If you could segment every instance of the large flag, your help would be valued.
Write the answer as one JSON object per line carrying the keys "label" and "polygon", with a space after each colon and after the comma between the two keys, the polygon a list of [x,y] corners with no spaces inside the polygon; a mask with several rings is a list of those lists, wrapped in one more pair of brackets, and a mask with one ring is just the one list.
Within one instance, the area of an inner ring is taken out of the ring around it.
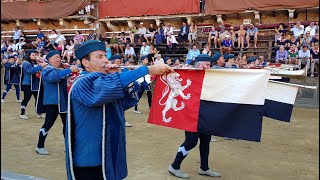
{"label": "large flag", "polygon": [[298,91],[298,87],[285,84],[273,82],[269,82],[268,85],[267,89],[267,93],[264,108],[264,116],[272,118],[278,120],[286,122],[290,122],[292,112],[296,97]]}
{"label": "large flag", "polygon": [[153,97],[152,105],[149,116],[148,122],[152,124],[181,129],[187,131],[204,133],[219,136],[259,142],[261,138],[262,121],[264,110],[264,104],[268,81],[270,75],[270,71],[251,69],[211,69],[202,71],[194,70],[176,70],[176,72],[161,76],[157,79]]}

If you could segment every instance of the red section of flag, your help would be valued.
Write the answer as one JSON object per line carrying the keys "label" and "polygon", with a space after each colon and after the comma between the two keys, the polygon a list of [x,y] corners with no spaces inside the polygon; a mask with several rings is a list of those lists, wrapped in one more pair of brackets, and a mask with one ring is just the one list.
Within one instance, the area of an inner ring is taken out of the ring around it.
{"label": "red section of flag", "polygon": [[205,71],[186,70],[176,70],[175,73],[166,74],[166,76],[158,76],[155,87],[154,92],[151,109],[149,114],[148,123],[160,125],[162,126],[180,129],[192,132],[197,132],[198,122],[198,118],[200,103],[200,99],[203,80]]}
{"label": "red section of flag", "polygon": [[67,80],[67,92],[69,93],[71,87],[74,81],[80,74],[80,72],[72,72],[72,74]]}

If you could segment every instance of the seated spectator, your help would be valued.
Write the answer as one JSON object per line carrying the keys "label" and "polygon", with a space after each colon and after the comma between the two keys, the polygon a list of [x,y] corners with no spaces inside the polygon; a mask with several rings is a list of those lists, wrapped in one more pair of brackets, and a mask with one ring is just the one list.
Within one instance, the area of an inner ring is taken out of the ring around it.
{"label": "seated spectator", "polygon": [[[156,41],[161,42],[160,44],[165,43],[166,42],[165,33],[164,35],[165,30],[164,23],[160,23],[160,25],[158,29],[158,31],[159,35],[161,36],[157,37]],[[159,37],[161,37],[161,39],[159,38]]]}
{"label": "seated spectator", "polygon": [[232,47],[235,47],[234,44],[237,40],[236,37],[236,32],[234,31],[234,27],[231,26],[229,29],[230,37],[232,41]]}
{"label": "seated spectator", "polygon": [[139,27],[140,26],[135,36],[135,38],[138,42],[140,45],[143,41],[144,37],[147,32],[147,29],[144,27],[143,22],[140,22],[140,23]]}
{"label": "seated spectator", "polygon": [[177,40],[176,40],[175,36],[170,33],[167,34],[167,39],[168,51],[171,51],[172,49],[172,53],[175,53],[175,50],[178,44]]}
{"label": "seated spectator", "polygon": [[2,37],[1,39],[1,54],[2,54],[7,51],[7,44],[4,42],[3,41]]}
{"label": "seated spectator", "polygon": [[315,47],[314,46],[316,42],[319,43],[319,33],[317,29],[316,35],[312,38],[311,45],[311,47]]}
{"label": "seated spectator", "polygon": [[279,35],[280,38],[282,35],[286,35],[285,25],[282,23],[280,23],[278,28],[275,27],[276,34]]}
{"label": "seated spectator", "polygon": [[288,49],[288,54],[289,64],[294,64],[298,65],[298,48],[294,45],[296,44],[292,44],[290,47],[289,51]]}
{"label": "seated spectator", "polygon": [[214,42],[214,48],[217,48],[218,31],[216,31],[214,23],[211,27],[211,31],[210,29],[208,40],[208,45],[210,49],[212,41],[213,40]]}
{"label": "seated spectator", "polygon": [[37,44],[37,50],[38,52],[42,52],[45,48],[45,42],[40,38],[38,38],[37,41],[38,41]]}
{"label": "seated spectator", "polygon": [[64,53],[64,45],[63,41],[59,41],[58,45],[56,47],[54,43],[53,45],[54,49],[59,51],[61,55],[62,54]]}
{"label": "seated spectator", "polygon": [[63,54],[63,58],[62,56],[63,60],[65,56],[66,58],[67,56],[67,61],[70,65],[71,61],[71,58],[74,57],[74,53],[75,51],[74,46],[75,46],[73,42],[73,40],[69,40],[65,48],[65,50]]}
{"label": "seated spectator", "polygon": [[151,43],[154,43],[154,38],[156,30],[153,25],[152,22],[149,26],[149,27],[146,34],[145,33],[144,37],[148,44],[149,42],[148,38],[151,37]]}
{"label": "seated spectator", "polygon": [[119,47],[118,40],[119,42],[118,38],[117,38],[115,33],[112,33],[110,40],[110,47],[113,48],[113,51],[116,51],[116,54],[119,54]]}
{"label": "seated spectator", "polygon": [[126,39],[125,34],[124,32],[121,32],[120,35],[118,42],[118,45],[120,50],[123,55],[124,53],[124,48],[126,43],[127,43]]}
{"label": "seated spectator", "polygon": [[36,40],[32,42],[32,44],[36,49],[38,45],[37,42],[38,44],[38,40],[37,39],[42,39],[42,41],[44,41],[44,37],[45,37],[42,31],[41,32],[41,28],[37,28],[37,38]]}
{"label": "seated spectator", "polygon": [[[315,77],[314,76],[315,67],[316,63],[318,68],[319,66],[319,44],[317,41],[314,46],[315,47],[312,47],[310,51],[311,55],[311,77]],[[319,72],[319,70],[317,67],[318,70]]]}
{"label": "seated spectator", "polygon": [[259,58],[259,62],[258,66],[263,67],[267,66],[268,63],[267,62],[265,59],[266,58],[262,55],[260,55]]}
{"label": "seated spectator", "polygon": [[190,49],[187,55],[186,60],[186,64],[191,65],[193,65],[195,60],[195,56],[196,58],[200,53],[200,51],[198,49],[196,44],[194,43],[192,47],[192,49]]}
{"label": "seated spectator", "polygon": [[293,35],[292,35],[289,41],[288,39],[286,42],[286,45],[285,45],[287,48],[292,47],[290,46],[294,44],[296,47],[297,48],[301,47],[300,46],[299,40]]}
{"label": "seated spectator", "polygon": [[241,48],[245,48],[244,47],[245,40],[244,42],[246,35],[246,30],[245,30],[243,25],[241,23],[240,28],[238,31],[238,47],[239,49],[241,45]]}
{"label": "seated spectator", "polygon": [[147,43],[146,42],[142,42],[142,45],[140,51],[140,58],[143,56],[148,56],[146,55],[150,54],[150,46],[145,44]]}
{"label": "seated spectator", "polygon": [[110,45],[108,41],[105,41],[106,49],[106,56],[109,60],[110,59],[112,55],[112,51]]}
{"label": "seated spectator", "polygon": [[224,40],[222,42],[222,46],[220,48],[220,52],[222,55],[227,52],[229,54],[231,54],[233,50],[232,39],[231,41],[230,35],[226,35]]}
{"label": "seated spectator", "polygon": [[258,34],[258,28],[253,26],[255,25],[252,22],[249,26],[249,27],[246,32],[247,33],[246,40],[248,45],[247,46],[248,49],[250,46],[250,40],[254,40],[254,48],[257,48]]}
{"label": "seated spectator", "polygon": [[311,38],[310,33],[308,30],[305,35],[304,34],[302,39],[301,37],[300,44],[303,45],[307,45],[308,47],[308,49],[310,49],[312,40],[312,36]]}
{"label": "seated spectator", "polygon": [[161,59],[161,54],[157,54],[156,53],[155,58],[153,62],[154,65],[160,64],[164,64],[164,61],[162,57]]}
{"label": "seated spectator", "polygon": [[286,46],[287,39],[286,41],[285,35],[281,35],[281,38],[276,41],[275,43],[275,47],[279,47],[277,48],[278,50],[280,46]]}
{"label": "seated spectator", "polygon": [[206,54],[209,55],[210,58],[212,55],[212,53],[208,44],[207,43],[204,47],[203,52],[202,50],[202,54]]}
{"label": "seated spectator", "polygon": [[59,44],[60,41],[63,41],[64,46],[66,44],[66,40],[65,36],[61,34],[61,31],[57,31],[57,38],[55,39],[55,43],[58,44]]}
{"label": "seated spectator", "polygon": [[22,45],[23,47],[26,43],[26,36],[24,32],[22,31],[21,30],[21,35],[19,40],[16,44],[16,50],[18,50],[22,49]]}
{"label": "seated spectator", "polygon": [[78,30],[77,29],[76,34],[73,39],[75,41],[76,39],[79,43],[80,44],[84,42],[85,40],[84,36],[80,34],[82,33]]}
{"label": "seated spectator", "polygon": [[221,30],[220,32],[219,30],[218,36],[219,34],[218,41],[219,47],[222,47],[221,42],[222,44],[222,42],[225,38],[226,35],[230,35],[229,31],[226,29],[224,25],[222,25],[220,26]]}
{"label": "seated spectator", "polygon": [[58,37],[57,33],[55,29],[52,29],[48,35],[47,36],[46,50],[47,49],[50,51],[54,49],[53,47],[53,43],[54,44],[57,37]]}
{"label": "seated spectator", "polygon": [[157,49],[154,44],[150,44],[150,53],[148,55],[148,62],[153,62],[155,55],[159,53],[159,51]]}
{"label": "seated spectator", "polygon": [[131,28],[131,33],[129,34],[130,42],[130,43],[134,44],[135,42],[135,36],[137,32],[138,31],[136,26],[134,24],[132,30]]}
{"label": "seated spectator", "polygon": [[302,49],[300,51],[299,49],[298,56],[299,60],[298,65],[299,63],[299,68],[301,68],[301,65],[305,63],[306,65],[306,69],[309,70],[310,66],[310,61],[311,55],[310,50],[309,50],[307,45],[302,45]]}
{"label": "seated spectator", "polygon": [[166,38],[169,33],[173,34],[173,27],[169,24],[171,23],[167,23],[167,24],[164,28],[164,35]]}
{"label": "seated spectator", "polygon": [[90,32],[88,36],[87,40],[96,40],[97,39],[97,35],[95,31],[94,30],[90,30]]}
{"label": "seated spectator", "polygon": [[8,50],[8,53],[11,49],[12,52],[16,52],[17,48],[16,50],[16,45],[14,40],[10,39],[8,42],[7,52]]}
{"label": "seated spectator", "polygon": [[317,28],[314,23],[315,22],[310,22],[309,26],[306,27],[304,31],[304,35],[305,34],[308,32],[310,32],[310,36],[313,37],[315,36],[316,32],[316,28]]}
{"label": "seated spectator", "polygon": [[189,43],[194,43],[197,37],[197,27],[194,22],[195,21],[191,21],[189,29],[189,32],[188,37]]}
{"label": "seated spectator", "polygon": [[185,21],[184,22],[183,20],[182,25],[179,32],[178,36],[181,42],[184,43],[188,40],[189,28],[189,27]]}
{"label": "seated spectator", "polygon": [[300,40],[302,36],[304,33],[304,26],[300,24],[302,23],[299,21],[298,22],[297,20],[296,25],[292,25],[292,23],[289,27],[289,30],[293,32],[295,37]]}
{"label": "seated spectator", "polygon": [[127,44],[125,49],[124,58],[125,59],[129,60],[129,61],[133,62],[136,56],[133,46],[132,48],[130,44]]}
{"label": "seated spectator", "polygon": [[276,51],[276,60],[275,58],[276,63],[280,63],[287,64],[288,62],[288,52],[282,44],[279,48],[280,49]]}
{"label": "seated spectator", "polygon": [[73,40],[74,42],[74,49],[77,50],[77,49],[80,45],[78,41],[79,40]]}

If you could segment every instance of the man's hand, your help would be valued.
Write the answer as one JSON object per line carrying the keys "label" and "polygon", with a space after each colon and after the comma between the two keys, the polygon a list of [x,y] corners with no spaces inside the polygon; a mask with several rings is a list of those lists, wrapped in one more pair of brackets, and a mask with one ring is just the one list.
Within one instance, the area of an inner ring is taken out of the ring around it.
{"label": "man's hand", "polygon": [[117,64],[106,64],[104,67],[108,74],[109,72],[110,74],[113,73],[117,72],[121,72],[121,70]]}
{"label": "man's hand", "polygon": [[161,75],[165,73],[170,72],[168,73],[174,72],[173,68],[172,68],[167,65],[163,64],[158,64],[160,65],[156,65],[148,66],[148,70],[150,75]]}
{"label": "man's hand", "polygon": [[74,72],[78,72],[79,70],[79,68],[75,65],[71,65],[73,66],[70,66],[71,71]]}

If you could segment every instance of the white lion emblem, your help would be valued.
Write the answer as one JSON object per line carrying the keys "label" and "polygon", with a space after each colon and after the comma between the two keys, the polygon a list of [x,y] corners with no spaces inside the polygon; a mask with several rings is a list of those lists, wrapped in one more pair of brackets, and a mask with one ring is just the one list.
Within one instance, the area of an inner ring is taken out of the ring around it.
{"label": "white lion emblem", "polygon": [[[181,83],[183,79],[178,77],[181,75],[176,72],[167,75],[165,74],[160,77],[160,79],[165,85],[166,83],[166,87],[163,92],[162,95],[161,99],[159,100],[159,104],[161,105],[165,105],[165,107],[163,111],[162,112],[162,119],[165,123],[169,123],[172,119],[172,117],[166,118],[166,112],[172,108],[175,111],[179,111],[185,108],[185,104],[182,100],[180,107],[177,107],[178,101],[177,99],[174,99],[180,95],[183,99],[189,99],[191,98],[191,94],[184,95],[183,91],[191,85],[192,81],[189,79],[185,82],[187,82],[185,86],[182,86]],[[168,93],[170,89],[170,92],[167,99],[165,103],[161,103],[162,100]]]}

